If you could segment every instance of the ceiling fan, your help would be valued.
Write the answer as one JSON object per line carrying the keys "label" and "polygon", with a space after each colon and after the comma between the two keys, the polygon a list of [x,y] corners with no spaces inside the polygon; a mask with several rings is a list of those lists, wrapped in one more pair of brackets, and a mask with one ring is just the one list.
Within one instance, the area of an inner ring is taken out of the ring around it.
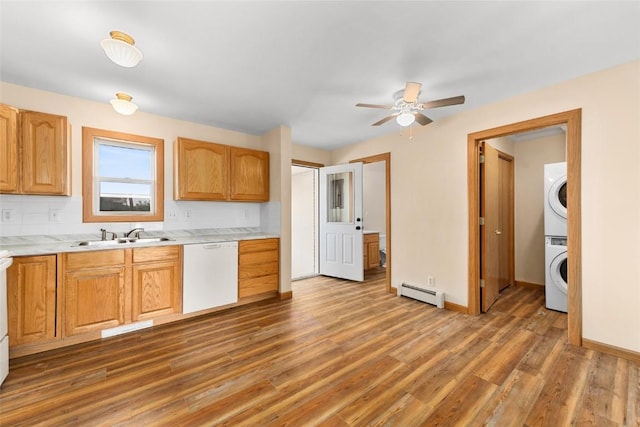
{"label": "ceiling fan", "polygon": [[379,126],[394,118],[400,126],[410,126],[414,121],[424,126],[433,121],[421,112],[426,109],[461,104],[465,102],[465,96],[459,96],[431,101],[423,103],[418,102],[418,98],[423,84],[415,82],[407,82],[404,90],[397,91],[393,96],[395,104],[390,106],[364,103],[359,103],[355,106],[361,107],[385,109],[394,111],[392,114],[372,124],[374,126]]}

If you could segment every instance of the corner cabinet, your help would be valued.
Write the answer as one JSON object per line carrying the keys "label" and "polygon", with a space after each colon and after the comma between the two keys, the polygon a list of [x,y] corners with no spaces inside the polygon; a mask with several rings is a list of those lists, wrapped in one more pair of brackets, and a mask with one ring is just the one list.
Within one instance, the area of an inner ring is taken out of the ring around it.
{"label": "corner cabinet", "polygon": [[267,239],[249,240],[239,241],[238,246],[238,295],[240,299],[278,291],[279,287],[279,238],[271,238]]}
{"label": "corner cabinet", "polygon": [[22,345],[44,343],[57,340],[61,337],[57,327],[56,319],[58,310],[56,305],[57,301],[56,296],[57,289],[56,274],[56,255],[48,255],[44,256],[37,256],[15,257],[13,263],[7,271],[8,332],[10,348]]}
{"label": "corner cabinet", "polygon": [[179,137],[176,141],[174,147],[174,199],[179,200],[238,201],[263,202],[269,200],[269,152],[237,147]]}
{"label": "corner cabinet", "polygon": [[19,111],[12,107],[5,105],[0,105],[0,119],[2,128],[0,132],[0,149],[2,153],[2,172],[0,172],[0,192],[18,194],[51,195],[70,195],[70,156],[69,137],[67,117],[31,111]]}

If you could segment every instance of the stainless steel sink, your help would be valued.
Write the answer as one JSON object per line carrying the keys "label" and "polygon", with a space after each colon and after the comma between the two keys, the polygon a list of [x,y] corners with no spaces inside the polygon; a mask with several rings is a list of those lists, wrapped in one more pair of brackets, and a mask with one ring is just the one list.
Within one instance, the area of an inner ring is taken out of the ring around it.
{"label": "stainless steel sink", "polygon": [[172,241],[172,239],[165,237],[150,237],[146,238],[120,238],[112,240],[96,240],[80,241],[76,242],[71,246],[117,246],[125,244],[135,244],[161,242]]}

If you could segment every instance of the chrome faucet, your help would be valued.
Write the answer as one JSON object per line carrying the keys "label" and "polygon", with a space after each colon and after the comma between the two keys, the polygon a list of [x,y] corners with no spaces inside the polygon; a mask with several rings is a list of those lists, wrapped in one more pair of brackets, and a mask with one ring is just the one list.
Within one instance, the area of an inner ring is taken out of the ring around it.
{"label": "chrome faucet", "polygon": [[112,235],[111,240],[115,240],[117,237],[117,233],[105,230],[106,229],[100,229],[101,233],[101,239],[102,241],[106,241],[107,240],[106,235],[107,237],[107,233],[109,233]]}
{"label": "chrome faucet", "polygon": [[136,238],[140,238],[140,232],[144,231],[144,228],[135,228],[129,231],[130,232],[125,233],[124,237],[128,238],[132,236]]}

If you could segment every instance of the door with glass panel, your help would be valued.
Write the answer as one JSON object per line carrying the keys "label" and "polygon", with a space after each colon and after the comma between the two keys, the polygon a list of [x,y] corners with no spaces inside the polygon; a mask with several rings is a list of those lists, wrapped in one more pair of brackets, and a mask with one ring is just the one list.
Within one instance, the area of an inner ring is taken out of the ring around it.
{"label": "door with glass panel", "polygon": [[362,219],[363,203],[362,192],[362,163],[351,163],[347,164],[320,168],[319,184],[319,217],[320,221],[319,246],[319,266],[320,274],[349,280],[360,281],[364,280],[363,263],[363,224]]}

